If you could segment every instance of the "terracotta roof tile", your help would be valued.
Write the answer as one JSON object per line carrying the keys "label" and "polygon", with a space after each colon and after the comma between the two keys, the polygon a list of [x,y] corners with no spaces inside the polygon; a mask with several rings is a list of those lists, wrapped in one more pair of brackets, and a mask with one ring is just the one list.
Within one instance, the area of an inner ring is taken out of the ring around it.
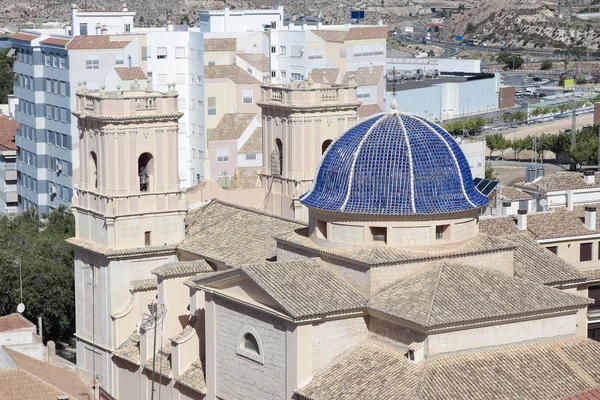
{"label": "terracotta roof tile", "polygon": [[384,66],[375,66],[371,68],[369,67],[361,67],[356,71],[347,71],[341,84],[347,85],[349,81],[349,76],[354,74],[355,78],[356,86],[369,86],[378,85],[383,78],[384,74]]}
{"label": "terracotta roof tile", "polygon": [[69,43],[71,39],[64,39],[52,38],[48,38],[41,41],[39,42],[42,44],[50,45],[65,46]]}
{"label": "terracotta roof tile", "polygon": [[205,67],[205,79],[221,79],[225,78],[230,80],[237,84],[261,84],[258,80],[246,71],[242,70],[239,66],[233,65],[210,65]]}
{"label": "terracotta roof tile", "polygon": [[204,52],[219,51],[236,51],[236,38],[204,38]]}
{"label": "terracotta roof tile", "polygon": [[382,111],[378,104],[363,104],[362,105],[358,107],[357,113],[360,119],[361,118],[365,118],[375,114],[381,113]]}
{"label": "terracotta roof tile", "polygon": [[138,67],[134,67],[130,68],[126,67],[115,67],[114,69],[117,73],[120,78],[124,81],[139,79],[137,80],[144,80],[148,78],[142,68]]}
{"label": "terracotta roof tile", "polygon": [[228,140],[239,139],[244,132],[256,116],[256,114],[248,113],[238,113],[236,114],[228,113],[223,115],[208,141],[219,140]]}
{"label": "terracotta roof tile", "polygon": [[[167,378],[172,378],[171,358],[171,349],[172,345],[169,339],[157,353],[154,357],[149,358],[149,359],[144,366],[145,369],[152,371],[153,367],[156,374],[159,374]],[[156,363],[153,361],[156,357]]]}
{"label": "terracotta roof tile", "polygon": [[204,260],[196,260],[194,261],[178,262],[166,264],[163,266],[152,270],[153,274],[161,278],[170,278],[188,276],[206,272],[214,272],[211,266]]}
{"label": "terracotta roof tile", "polygon": [[38,38],[40,36],[17,32],[9,36],[9,39],[24,41],[30,42]]}
{"label": "terracotta roof tile", "polygon": [[0,317],[0,332],[3,332],[28,328],[35,328],[35,325],[26,319],[20,314],[15,313]]}
{"label": "terracotta roof tile", "polygon": [[530,183],[521,182],[514,185],[520,188],[537,191],[544,193],[549,192],[595,188],[600,188],[600,172],[596,172],[594,183],[586,183],[583,179],[583,173],[577,172],[572,172],[560,171],[537,179]]}
{"label": "terracotta roof tile", "polygon": [[136,365],[140,365],[140,350],[139,346],[140,336],[135,330],[127,340],[118,347],[112,352],[113,356],[124,360]]}
{"label": "terracotta roof tile", "polygon": [[194,361],[190,367],[183,374],[176,378],[176,381],[181,385],[195,391],[203,394],[206,393],[206,381],[204,372],[205,368],[200,359]]}
{"label": "terracotta roof tile", "polygon": [[508,186],[502,186],[498,194],[502,196],[508,200],[516,201],[527,200],[531,200],[533,197],[529,194],[517,188]]}
{"label": "terracotta roof tile", "polygon": [[125,47],[131,42],[132,38],[124,38],[120,36],[100,35],[94,36],[77,36],[72,39],[66,47],[70,50],[104,49],[120,49]]}
{"label": "terracotta roof tile", "polygon": [[311,79],[312,77],[313,82],[317,83],[326,84],[333,84],[338,83],[338,79],[340,74],[340,68],[314,68],[310,73]]}
{"label": "terracotta roof tile", "polygon": [[243,145],[238,152],[238,154],[255,154],[262,153],[262,127],[257,128]]}
{"label": "terracotta roof tile", "polygon": [[18,369],[5,370],[0,372],[0,398],[4,400],[54,400],[60,395],[66,395],[75,400],[88,400],[93,398],[91,392],[75,374],[69,371],[25,355],[6,347],[2,348],[16,365]]}
{"label": "terracotta roof tile", "polygon": [[587,390],[592,386],[600,385],[600,343],[580,337],[567,338],[517,345],[451,357],[424,360],[416,363],[409,361],[404,354],[406,350],[373,340],[366,341],[355,350],[337,360],[325,370],[313,378],[311,382],[296,391],[300,400],[360,399],[433,400],[443,399],[454,400],[515,399],[544,400],[559,399]]}
{"label": "terracotta roof tile", "polygon": [[16,120],[5,115],[0,115],[0,150],[3,148],[9,150],[18,150],[15,142],[16,131],[19,129],[20,125]]}
{"label": "terracotta roof tile", "polygon": [[345,41],[352,40],[363,40],[372,39],[387,38],[388,34],[388,30],[386,26],[378,26],[374,27],[362,27],[350,28],[345,37]]}
{"label": "terracotta roof tile", "polygon": [[156,278],[148,278],[150,279],[135,280],[131,281],[129,285],[130,287],[129,291],[133,293],[135,292],[155,290],[157,289],[157,285]]}
{"label": "terracotta roof tile", "polygon": [[347,32],[343,30],[309,30],[314,34],[325,41],[328,42],[343,43]]}
{"label": "terracotta roof tile", "polygon": [[376,294],[369,299],[368,308],[416,324],[426,329],[447,326],[454,326],[476,321],[487,321],[535,314],[543,312],[585,308],[591,300],[550,287],[508,276],[498,271],[459,264],[443,262],[416,275],[402,281]]}
{"label": "terracotta roof tile", "polygon": [[598,388],[594,388],[596,389],[591,389],[568,397],[563,400],[600,400],[600,389]]}
{"label": "terracotta roof tile", "polygon": [[238,57],[247,62],[251,66],[257,68],[261,72],[270,72],[270,60],[262,53],[258,54],[242,53],[235,56]]}

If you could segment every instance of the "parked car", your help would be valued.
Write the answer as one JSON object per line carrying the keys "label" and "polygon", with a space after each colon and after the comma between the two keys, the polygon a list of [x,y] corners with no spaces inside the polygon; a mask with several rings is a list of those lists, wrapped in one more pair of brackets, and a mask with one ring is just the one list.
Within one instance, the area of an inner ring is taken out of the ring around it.
{"label": "parked car", "polygon": [[533,81],[538,82],[542,80],[542,79],[538,77],[534,77],[533,80]]}
{"label": "parked car", "polygon": [[548,95],[544,93],[539,93],[539,97],[542,98],[540,97],[545,97]]}
{"label": "parked car", "polygon": [[563,133],[568,134],[572,134],[573,130],[571,129],[567,129],[563,131],[565,132]]}

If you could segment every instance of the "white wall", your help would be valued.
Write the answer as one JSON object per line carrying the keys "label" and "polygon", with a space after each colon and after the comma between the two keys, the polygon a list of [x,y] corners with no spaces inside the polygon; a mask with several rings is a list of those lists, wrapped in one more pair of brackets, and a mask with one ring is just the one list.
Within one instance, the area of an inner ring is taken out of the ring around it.
{"label": "white wall", "polygon": [[132,29],[133,27],[135,12],[131,12],[126,9],[118,11],[107,12],[99,11],[81,11],[77,9],[73,9],[71,12],[71,21],[72,35],[75,36],[81,35],[80,28],[81,23],[87,23],[87,35],[91,35],[102,34],[101,32],[97,32],[96,27],[98,23],[102,26],[106,26],[106,30],[104,34],[119,34],[125,32],[125,25],[129,25]]}
{"label": "white wall", "polygon": [[485,153],[486,149],[485,140],[474,141],[470,142],[465,140],[463,140],[459,145],[465,156],[469,164],[473,178],[479,177],[480,178],[485,178]]}
{"label": "white wall", "polygon": [[250,10],[231,10],[228,6],[222,10],[202,10],[198,12],[200,20],[200,28],[202,32],[233,32],[260,31],[264,30],[264,25],[269,25],[273,22],[283,22],[283,7],[281,6],[276,9]]}

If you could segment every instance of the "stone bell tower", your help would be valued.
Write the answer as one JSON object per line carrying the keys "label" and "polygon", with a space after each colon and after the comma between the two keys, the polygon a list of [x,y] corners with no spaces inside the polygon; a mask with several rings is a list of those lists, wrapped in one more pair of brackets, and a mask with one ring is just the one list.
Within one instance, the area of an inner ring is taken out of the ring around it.
{"label": "stone bell tower", "polygon": [[155,92],[149,84],[145,89],[89,92],[84,83],[76,93],[76,111],[72,114],[78,118],[80,172],[75,178],[75,190],[72,206],[76,221],[76,236],[68,241],[74,246],[75,264],[77,361],[80,368],[95,373],[98,385],[110,393],[114,393],[115,369],[110,353],[132,332],[119,332],[115,316],[129,300],[131,281],[152,278],[151,270],[169,262],[176,261],[175,247],[184,237],[185,198],[179,189],[177,152],[178,148],[178,120],[182,114],[177,111],[178,94],[173,83],[166,93]]}

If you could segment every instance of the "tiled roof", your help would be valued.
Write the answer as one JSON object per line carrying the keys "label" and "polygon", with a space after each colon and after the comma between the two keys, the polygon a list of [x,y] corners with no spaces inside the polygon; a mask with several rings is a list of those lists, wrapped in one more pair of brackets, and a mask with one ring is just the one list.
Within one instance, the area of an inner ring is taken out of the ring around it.
{"label": "tiled roof", "polygon": [[514,272],[515,276],[529,281],[547,285],[554,285],[562,283],[581,282],[586,279],[586,274],[578,270],[558,256],[537,243],[535,240],[528,236],[516,234],[504,237],[504,238],[518,245],[514,251]]}
{"label": "tiled roof", "polygon": [[264,54],[260,53],[256,54],[248,53],[241,53],[236,55],[236,56],[247,62],[251,66],[257,68],[261,72],[270,72],[270,62],[268,58]]}
{"label": "tiled roof", "polygon": [[583,179],[583,173],[577,172],[571,172],[561,171],[541,177],[530,183],[522,182],[515,184],[516,187],[543,192],[549,192],[584,189],[591,188],[600,188],[600,172],[595,173],[595,183],[586,183]]}
{"label": "tiled roof", "polygon": [[104,49],[120,49],[126,47],[131,41],[131,39],[125,39],[121,36],[99,35],[92,35],[88,36],[75,36],[66,47],[70,50]]}
{"label": "tiled roof", "polygon": [[28,328],[35,328],[35,325],[26,319],[20,314],[16,313],[11,314],[0,317],[0,332],[3,332]]}
{"label": "tiled roof", "polygon": [[504,186],[500,188],[499,195],[500,195],[509,200],[516,201],[527,200],[531,200],[533,197],[529,194],[517,188],[508,186]]}
{"label": "tiled roof", "polygon": [[313,33],[320,38],[327,42],[343,43],[346,36],[347,32],[343,30],[309,30]]}
{"label": "tiled roof", "polygon": [[585,270],[581,272],[584,274],[585,274],[588,282],[595,281],[600,281],[600,269],[593,269],[591,270]]}
{"label": "tiled roof", "polygon": [[305,226],[302,222],[292,220],[252,209],[213,200],[205,206],[189,211],[185,220],[186,226],[186,238],[178,245],[178,249],[192,253],[208,260],[213,260],[225,263],[228,266],[263,263],[267,258],[272,258],[276,253],[276,242],[271,238],[274,234],[290,231]]}
{"label": "tiled roof", "polygon": [[258,127],[252,134],[240,149],[237,154],[253,154],[262,153],[262,127]]}
{"label": "tiled roof", "polygon": [[274,235],[275,239],[279,242],[291,244],[305,249],[314,250],[316,254],[325,254],[350,261],[358,262],[368,266],[372,266],[444,259],[449,259],[469,255],[482,254],[501,251],[512,250],[517,246],[513,243],[504,239],[480,234],[473,238],[462,242],[445,244],[433,246],[416,246],[401,248],[389,246],[371,245],[359,245],[350,247],[338,248],[334,247],[328,248],[316,245],[308,236],[307,229],[299,229],[291,232]]}
{"label": "tiled roof", "polygon": [[0,150],[18,150],[15,141],[16,131],[19,129],[20,125],[16,120],[5,115],[0,114]]}
{"label": "tiled roof", "polygon": [[130,292],[134,293],[135,292],[155,290],[157,289],[157,285],[156,278],[148,278],[150,279],[135,280],[131,281],[129,287],[130,285]]}
{"label": "tiled roof", "polygon": [[452,136],[441,127],[414,114],[396,112],[380,114],[354,126],[334,140],[323,155],[310,191],[299,197],[300,202],[310,208],[348,214],[389,215],[427,215],[460,212],[480,208],[488,204],[489,199],[475,189],[469,165],[464,154]]}
{"label": "tiled roof", "polygon": [[92,398],[92,393],[74,373],[18,352],[7,347],[3,347],[0,351],[4,350],[16,365],[17,369],[10,369],[0,370],[0,399],[5,400],[56,400],[58,396],[68,395],[72,400],[88,400]]}
{"label": "tiled roof", "polygon": [[246,71],[241,69],[238,65],[209,65],[205,67],[205,79],[229,79],[237,84],[261,84],[258,80]]}
{"label": "tiled roof", "polygon": [[363,118],[368,117],[372,115],[377,114],[382,112],[381,108],[376,104],[362,104],[358,107],[357,111],[358,117]]}
{"label": "tiled roof", "polygon": [[587,390],[573,395],[566,398],[563,400],[600,400],[600,388],[595,388],[593,389]]}
{"label": "tiled roof", "polygon": [[238,140],[256,116],[256,114],[250,113],[228,113],[223,115],[210,138],[209,141],[218,140]]}
{"label": "tiled roof", "polygon": [[195,391],[203,394],[206,393],[206,383],[204,370],[205,368],[202,363],[200,359],[194,361],[190,367],[183,374],[176,378],[176,381],[181,385]]}
{"label": "tiled roof", "polygon": [[348,86],[350,75],[354,75],[355,79],[356,86],[371,86],[378,85],[383,78],[384,74],[384,66],[373,66],[372,68],[368,67],[361,67],[356,70],[358,71],[347,71],[341,83]]}
{"label": "tiled roof", "polygon": [[[168,378],[172,378],[171,359],[171,341],[166,341],[162,348],[158,350],[157,354],[149,359],[143,367],[151,372],[154,366],[155,373],[164,377]],[[154,363],[154,358],[156,358],[156,363]]]}
{"label": "tiled roof", "polygon": [[121,80],[133,80],[137,79],[140,80],[144,80],[148,78],[142,68],[138,67],[134,67],[130,68],[126,67],[116,67],[114,68]]}
{"label": "tiled roof", "polygon": [[113,356],[127,361],[136,365],[140,365],[140,351],[139,344],[140,336],[135,330],[127,340],[118,347],[112,352]]}
{"label": "tiled roof", "polygon": [[229,182],[229,188],[233,189],[256,188],[261,186],[260,174],[262,173],[262,167],[237,167],[234,171],[233,178]]}
{"label": "tiled roof", "polygon": [[71,39],[64,39],[52,38],[48,38],[41,41],[40,40],[40,44],[51,45],[61,46],[65,46],[69,43]]}
{"label": "tiled roof", "polygon": [[382,38],[386,39],[388,35],[388,30],[386,26],[378,26],[374,27],[362,27],[350,28],[345,36],[345,40],[358,40],[377,39]]}
{"label": "tiled roof", "polygon": [[338,77],[340,73],[340,68],[314,68],[310,73],[311,78],[314,83],[328,84],[332,84],[337,83]]}
{"label": "tiled roof", "polygon": [[487,321],[493,319],[519,317],[536,313],[569,309],[584,308],[591,300],[553,288],[524,280],[507,276],[497,271],[458,264],[443,262],[420,273],[393,285],[370,298],[368,304],[369,309],[407,321],[428,329],[477,321]]}
{"label": "tiled roof", "polygon": [[600,343],[580,337],[561,339],[518,345],[440,359],[426,360],[414,363],[405,358],[403,350],[374,340],[367,341],[355,350],[339,359],[327,369],[313,378],[311,382],[296,391],[300,400],[384,399],[405,400],[465,400],[518,399],[539,400],[560,399],[593,387],[600,385]]}
{"label": "tiled roof", "polygon": [[26,34],[18,32],[9,36],[9,39],[24,41],[30,42],[38,38],[39,36],[36,35]]}
{"label": "tiled roof", "polygon": [[242,271],[277,302],[282,306],[286,314],[296,319],[364,309],[367,301],[359,291],[330,271],[321,261],[310,261],[295,261],[248,266],[242,267]]}
{"label": "tiled roof", "polygon": [[[558,239],[568,237],[583,236],[600,234],[600,204],[596,203],[586,205],[588,206],[595,207],[599,210],[596,215],[596,230],[591,230],[586,227],[583,220],[585,205],[578,205],[571,211],[564,207],[556,207],[554,210],[547,212],[534,213],[527,215],[527,229],[525,233],[534,236],[537,240]],[[482,218],[480,221],[480,232],[484,232],[491,235],[505,235],[525,232],[519,230],[516,226],[516,217],[512,216],[497,218]]]}
{"label": "tiled roof", "polygon": [[188,338],[192,336],[195,331],[194,322],[192,319],[185,327],[182,331],[179,332],[175,335],[169,338],[170,342],[180,343],[184,341]]}
{"label": "tiled roof", "polygon": [[213,270],[208,263],[204,260],[194,260],[196,261],[177,262],[165,264],[165,265],[160,267],[153,270],[151,272],[161,278],[168,278],[181,277],[193,275],[200,273],[208,272],[212,272]]}
{"label": "tiled roof", "polygon": [[146,254],[161,254],[174,252],[176,245],[147,246],[134,248],[118,249],[113,249],[82,239],[74,237],[66,239],[66,242],[73,246],[85,249],[92,252],[103,255],[108,258],[115,258],[124,256]]}
{"label": "tiled roof", "polygon": [[236,51],[236,38],[208,38],[210,39],[204,38],[204,52],[219,51]]}

